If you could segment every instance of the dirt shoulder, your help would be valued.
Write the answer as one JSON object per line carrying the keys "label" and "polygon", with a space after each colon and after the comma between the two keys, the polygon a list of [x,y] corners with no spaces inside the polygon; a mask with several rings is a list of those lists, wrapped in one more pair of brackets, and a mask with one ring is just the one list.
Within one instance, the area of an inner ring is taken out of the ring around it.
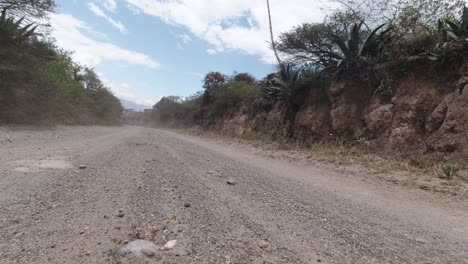
{"label": "dirt shoulder", "polygon": [[[240,151],[246,151],[253,154],[274,160],[285,160],[296,166],[311,166],[344,174],[378,186],[385,185],[403,187],[408,190],[418,189],[433,193],[438,197],[461,201],[466,201],[468,197],[468,171],[463,164],[441,161],[439,157],[429,155],[419,155],[403,159],[381,154],[375,151],[367,150],[349,145],[345,142],[318,142],[308,146],[273,141],[262,138],[241,138],[229,135],[224,135],[211,131],[207,131],[196,128],[190,129],[178,129],[173,131],[182,134],[200,138],[217,143],[226,143]],[[447,179],[446,173],[452,173],[451,178]]]}

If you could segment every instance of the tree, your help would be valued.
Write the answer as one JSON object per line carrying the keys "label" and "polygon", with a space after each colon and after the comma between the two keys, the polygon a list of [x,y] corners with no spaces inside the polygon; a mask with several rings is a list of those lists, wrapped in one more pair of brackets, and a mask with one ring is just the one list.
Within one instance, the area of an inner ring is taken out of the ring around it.
{"label": "tree", "polygon": [[96,73],[92,69],[84,68],[73,62],[68,53],[58,48],[46,38],[39,38],[35,32],[36,23],[26,22],[30,17],[30,20],[38,20],[51,10],[54,1],[20,1],[0,0],[0,44],[0,123],[22,123],[53,122],[69,124],[99,123],[112,124],[118,122],[122,111],[122,107],[119,100],[103,84]]}
{"label": "tree", "polygon": [[232,78],[233,81],[238,82],[243,82],[252,84],[255,83],[256,80],[255,77],[248,73],[236,73]]}
{"label": "tree", "polygon": [[227,78],[224,74],[217,72],[209,72],[205,77],[203,83],[203,87],[206,91],[210,93],[216,89],[217,88],[218,88],[225,83]]}
{"label": "tree", "polygon": [[370,27],[374,27],[380,24],[386,23],[388,25],[394,27],[396,32],[402,37],[410,33],[418,33],[426,30],[426,26],[436,24],[439,19],[443,19],[461,13],[464,5],[464,0],[357,0],[334,0],[341,4],[350,12],[358,14],[363,18]]}
{"label": "tree", "polygon": [[348,33],[355,24],[362,24],[368,29],[370,28],[366,21],[366,14],[358,10],[346,9],[344,10],[337,10],[329,15],[325,17],[324,23],[330,32],[331,34],[343,37],[347,36]]}
{"label": "tree", "polygon": [[337,36],[341,38],[346,38],[353,25],[363,23],[364,17],[356,11],[344,10],[338,10],[325,18],[324,22],[320,23],[305,23],[295,27],[290,31],[281,34],[277,45],[278,50],[285,54],[289,55],[288,59],[290,63],[299,64],[309,63],[326,67],[334,64],[336,59],[329,55],[337,50],[331,41],[332,36]]}
{"label": "tree", "polygon": [[96,95],[101,88],[102,90],[104,86],[99,78],[96,73],[92,69],[88,68],[84,68],[84,72],[79,79],[80,79],[84,86],[88,94],[92,97]]}
{"label": "tree", "polygon": [[331,34],[331,30],[323,23],[311,24],[305,23],[294,28],[290,31],[280,35],[277,45],[279,51],[289,55],[289,61],[296,64],[309,63],[322,65],[326,67],[334,62],[329,55],[324,53],[323,51],[333,52],[334,48],[333,44],[328,40]]}
{"label": "tree", "polygon": [[49,12],[54,12],[56,5],[54,0],[0,0],[0,10],[6,10],[10,16],[19,17],[23,17],[37,19],[41,19],[46,18]]}

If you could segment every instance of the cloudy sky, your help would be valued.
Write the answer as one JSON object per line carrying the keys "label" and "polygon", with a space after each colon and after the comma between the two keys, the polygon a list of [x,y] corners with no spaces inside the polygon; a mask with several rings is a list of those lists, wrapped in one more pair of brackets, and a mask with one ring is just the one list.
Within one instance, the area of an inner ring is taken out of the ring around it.
{"label": "cloudy sky", "polygon": [[[187,96],[201,90],[201,80],[208,71],[216,70],[228,74],[235,72],[249,72],[260,78],[274,70],[274,58],[269,46],[268,19],[265,0],[57,0],[59,11],[51,16],[52,34],[60,47],[73,52],[73,58],[81,64],[94,67],[104,81],[118,97],[149,106],[158,101],[162,96],[173,95]],[[320,0],[271,0],[275,34],[286,31],[303,22],[312,22],[321,21],[331,6]]]}

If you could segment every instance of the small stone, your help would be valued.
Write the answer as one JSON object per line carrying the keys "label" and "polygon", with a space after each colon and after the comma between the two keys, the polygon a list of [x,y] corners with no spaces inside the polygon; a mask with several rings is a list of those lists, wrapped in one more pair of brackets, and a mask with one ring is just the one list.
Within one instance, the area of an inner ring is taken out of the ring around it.
{"label": "small stone", "polygon": [[427,241],[425,240],[420,238],[416,238],[415,241],[423,244],[427,243]]}
{"label": "small stone", "polygon": [[131,257],[135,257],[138,259],[150,258],[154,258],[157,256],[159,248],[153,243],[149,241],[141,240],[136,240],[125,245],[119,252],[119,254],[123,257],[127,257],[125,256]]}
{"label": "small stone", "polygon": [[143,248],[142,250],[141,248],[141,253],[145,255],[146,257],[151,258],[155,255],[155,251],[149,249]]}
{"label": "small stone", "polygon": [[92,254],[91,253],[90,251],[86,251],[85,254],[86,255],[88,256]]}
{"label": "small stone", "polygon": [[184,203],[184,207],[188,208],[192,206],[191,205],[190,203]]}
{"label": "small stone", "polygon": [[122,210],[119,210],[118,215],[117,213],[117,217],[121,218],[124,217],[124,214]]}
{"label": "small stone", "polygon": [[212,175],[216,173],[213,171],[210,171],[206,172],[210,175]]}
{"label": "small stone", "polygon": [[236,181],[232,180],[228,180],[227,183],[229,185],[236,185],[237,184]]}
{"label": "small stone", "polygon": [[87,168],[87,166],[85,165],[81,165],[80,164],[79,169],[83,170]]}
{"label": "small stone", "polygon": [[171,240],[167,242],[163,247],[163,249],[171,249],[177,244],[177,240]]}
{"label": "small stone", "polygon": [[55,248],[57,246],[54,244],[49,247],[51,248]]}
{"label": "small stone", "polygon": [[430,190],[430,187],[426,185],[419,185],[419,188],[423,190]]}

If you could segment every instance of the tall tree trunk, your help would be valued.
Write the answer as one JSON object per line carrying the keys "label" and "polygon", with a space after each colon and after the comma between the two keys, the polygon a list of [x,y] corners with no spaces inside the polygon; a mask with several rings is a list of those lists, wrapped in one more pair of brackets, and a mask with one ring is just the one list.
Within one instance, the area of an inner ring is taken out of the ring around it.
{"label": "tall tree trunk", "polygon": [[283,65],[277,51],[276,46],[274,39],[272,23],[270,7],[269,0],[267,0],[267,5],[269,21],[270,34],[271,38],[272,48],[273,50],[279,66]]}

